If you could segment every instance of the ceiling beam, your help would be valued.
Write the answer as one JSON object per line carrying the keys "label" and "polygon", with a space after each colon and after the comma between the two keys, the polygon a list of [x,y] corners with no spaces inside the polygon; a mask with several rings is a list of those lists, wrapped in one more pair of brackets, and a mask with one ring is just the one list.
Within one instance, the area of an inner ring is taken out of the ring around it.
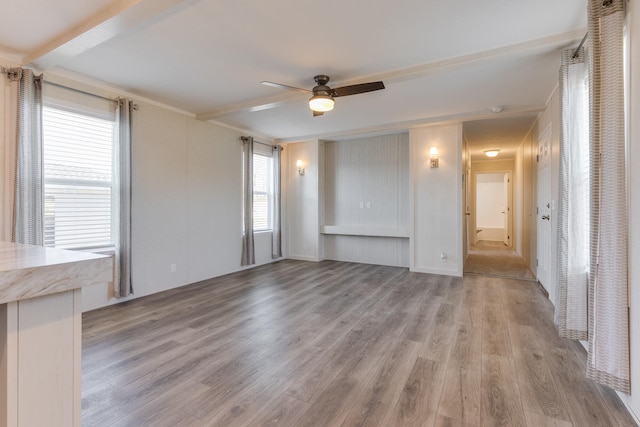
{"label": "ceiling beam", "polygon": [[424,126],[457,123],[474,120],[493,119],[520,116],[524,114],[528,114],[539,113],[545,110],[546,105],[529,105],[517,107],[506,108],[500,113],[494,113],[488,110],[473,111],[439,116],[429,117],[407,121],[387,124],[372,127],[356,129],[341,132],[300,136],[289,138],[274,138],[274,143],[288,143],[302,141],[312,139],[345,139],[355,136],[360,137],[363,135],[376,135],[394,131],[402,131]]}
{"label": "ceiling beam", "polygon": [[493,60],[505,56],[517,55],[519,54],[524,56],[536,52],[541,52],[553,50],[563,47],[567,47],[581,40],[587,29],[581,29],[509,45],[448,59],[378,74],[364,77],[363,80],[381,80],[391,82],[396,82],[410,80],[444,72],[453,69],[459,69],[472,64]]}
{"label": "ceiling beam", "polygon": [[203,113],[196,114],[196,119],[205,121],[218,119],[231,114],[244,111],[260,111],[266,109],[273,108],[290,101],[301,99],[302,94],[298,94],[289,92],[283,92],[282,94],[274,95],[266,97],[254,99],[238,103],[226,105],[220,108]]}
{"label": "ceiling beam", "polygon": [[23,65],[32,65],[42,70],[49,69],[116,37],[120,37],[138,30],[143,27],[159,21],[201,0],[118,0],[86,20],[47,42],[25,56],[23,60]]}
{"label": "ceiling beam", "polygon": [[[504,46],[484,51],[420,65],[362,77],[346,81],[333,82],[335,86],[343,86],[371,81],[382,81],[389,83],[411,80],[443,73],[455,69],[459,69],[469,65],[495,59],[500,57],[519,54],[524,55],[532,52],[549,50],[569,46],[579,41],[583,38],[586,29],[581,29],[542,38]],[[261,98],[228,105],[195,115],[198,120],[209,120],[216,119],[239,112],[254,111],[270,108],[295,99],[300,99],[300,95],[286,94]]]}

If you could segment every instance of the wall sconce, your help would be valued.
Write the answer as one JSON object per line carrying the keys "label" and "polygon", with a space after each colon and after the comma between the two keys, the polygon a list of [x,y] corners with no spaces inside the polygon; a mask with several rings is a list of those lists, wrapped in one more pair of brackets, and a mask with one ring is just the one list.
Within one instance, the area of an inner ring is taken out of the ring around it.
{"label": "wall sconce", "polygon": [[439,162],[438,151],[437,147],[431,147],[429,154],[430,154],[430,167],[433,168],[438,168],[439,166]]}
{"label": "wall sconce", "polygon": [[304,169],[302,160],[298,159],[296,162],[296,166],[298,169],[298,174],[301,176],[305,175],[305,167]]}

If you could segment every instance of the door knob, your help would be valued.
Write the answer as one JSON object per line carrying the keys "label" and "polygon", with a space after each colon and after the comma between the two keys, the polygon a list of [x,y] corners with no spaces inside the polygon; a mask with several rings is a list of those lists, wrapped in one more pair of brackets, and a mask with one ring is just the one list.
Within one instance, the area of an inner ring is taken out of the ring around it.
{"label": "door knob", "polygon": [[543,220],[550,220],[550,219],[549,215],[544,215],[540,218]]}

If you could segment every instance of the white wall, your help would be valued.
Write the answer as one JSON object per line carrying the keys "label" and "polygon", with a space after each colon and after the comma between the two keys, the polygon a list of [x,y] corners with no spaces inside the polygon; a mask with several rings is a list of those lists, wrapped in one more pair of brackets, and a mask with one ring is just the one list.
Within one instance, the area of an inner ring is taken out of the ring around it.
{"label": "white wall", "polygon": [[[135,298],[240,270],[242,189],[241,160],[242,152],[241,133],[150,104],[138,101],[139,109],[134,113],[132,145],[132,276]],[[83,294],[83,309],[87,310],[122,301],[113,298],[110,286],[100,285],[84,289]],[[271,262],[271,233],[259,233],[255,235],[256,265]],[[171,264],[175,264],[175,272],[171,272]]]}
{"label": "white wall", "polygon": [[[410,133],[411,149],[412,193],[412,220],[410,238],[410,267],[412,271],[460,276],[463,270],[462,229],[463,220],[462,203],[462,124],[430,126],[412,129]],[[439,152],[439,168],[430,168],[429,152],[431,147],[437,147]],[[441,260],[441,253],[445,253],[446,259]]]}
{"label": "white wall", "polygon": [[[241,251],[241,239],[242,219],[240,214],[242,207],[242,181],[241,172],[236,165],[242,158],[242,147],[240,142],[234,143],[238,136],[236,132],[226,129],[216,129],[215,136],[209,123],[190,120],[187,127],[186,161],[188,165],[186,177],[186,192],[187,214],[185,220],[188,245],[187,259],[194,265],[188,271],[187,281],[193,282],[228,273],[233,270],[229,268],[238,262],[238,255]],[[222,252],[218,245],[226,241],[227,251]],[[256,251],[257,258],[264,251]],[[215,143],[216,139],[227,143]],[[211,143],[202,143],[210,139]],[[219,203],[224,200],[224,204]]]}
{"label": "white wall", "polygon": [[537,188],[536,187],[537,177],[536,160],[537,146],[535,145],[537,136],[533,135],[538,132],[534,126],[525,139],[522,144],[522,158],[518,160],[522,167],[523,177],[523,204],[522,255],[532,272],[536,275],[537,240],[536,207]]}
{"label": "white wall", "polygon": [[[409,267],[409,241],[407,232],[409,219],[409,136],[408,132],[394,134],[374,136],[340,141],[325,141],[325,166],[324,170],[325,220],[321,225],[347,227],[356,235],[341,235],[325,234],[325,259],[406,267]],[[380,228],[386,231],[396,229],[400,234],[403,230],[407,237],[382,237],[361,235],[368,233],[375,234]]]}
{"label": "white wall", "polygon": [[326,259],[369,264],[384,265],[402,267],[409,267],[409,239],[405,238],[345,235],[324,235],[325,243]]}
{"label": "white wall", "polygon": [[[394,227],[406,227],[408,222],[409,152],[409,140],[408,133],[403,133],[343,141],[325,141],[326,160],[325,177],[326,225],[348,225]],[[359,203],[365,204],[362,208]]]}
{"label": "white wall", "polygon": [[[153,292],[172,288],[188,282],[187,249],[188,188],[187,184],[188,146],[188,117],[147,104],[140,104],[139,110],[134,114],[132,136],[132,277],[135,293],[146,295]],[[176,264],[176,273],[170,273],[170,263]]]}
{"label": "white wall", "polygon": [[521,256],[524,258],[523,249],[525,241],[524,227],[525,225],[524,219],[525,215],[524,204],[525,191],[524,158],[524,141],[519,146],[514,160],[513,181],[513,187],[514,201],[513,205],[514,233],[512,242],[514,250]]}
{"label": "white wall", "polygon": [[[402,265],[402,261],[408,254],[411,271],[461,276],[463,267],[462,233],[463,229],[462,193],[462,124],[416,128],[410,131],[408,213],[408,251],[406,239],[362,236],[322,235],[319,227],[326,225],[362,225],[369,231],[374,231],[385,217],[385,229],[396,229],[403,223],[402,206],[393,206],[404,199],[389,201],[391,192],[380,199],[369,186],[359,189],[357,184],[349,188],[338,188],[343,178],[336,179],[334,168],[346,158],[336,159],[336,146],[316,140],[288,143],[285,148],[288,154],[287,166],[289,182],[287,186],[288,244],[290,258],[315,261],[323,260],[326,255],[347,261]],[[354,211],[358,213],[360,201],[372,203],[372,212],[374,205],[381,204],[378,214],[360,218]],[[438,147],[440,154],[440,168],[430,169],[429,151],[432,146]],[[354,162],[365,169],[364,176],[375,176],[376,162]],[[357,146],[365,141],[343,141],[356,144],[348,148],[341,140],[339,150],[346,148],[351,153],[347,156],[353,160],[352,153],[363,149]],[[324,224],[337,218],[352,218],[355,224]],[[295,164],[299,158],[306,168],[305,176],[298,176]],[[348,195],[334,194],[324,196],[326,184],[327,192],[346,191]],[[345,207],[355,197],[355,210],[351,211]],[[367,245],[369,256],[365,260],[360,252]],[[403,178],[393,185],[402,185]],[[447,257],[442,261],[441,252]],[[363,191],[361,200],[358,191]]]}
{"label": "white wall", "polygon": [[[323,159],[321,155],[321,143],[317,140],[312,140],[287,144],[284,149],[288,154],[286,165],[282,172],[287,174],[287,214],[288,244],[289,258],[312,261],[321,261],[324,257],[324,251],[322,239],[320,235],[320,210],[325,210],[320,196],[319,175],[322,165]],[[296,160],[301,160],[305,169],[305,175],[299,176],[296,165]]]}

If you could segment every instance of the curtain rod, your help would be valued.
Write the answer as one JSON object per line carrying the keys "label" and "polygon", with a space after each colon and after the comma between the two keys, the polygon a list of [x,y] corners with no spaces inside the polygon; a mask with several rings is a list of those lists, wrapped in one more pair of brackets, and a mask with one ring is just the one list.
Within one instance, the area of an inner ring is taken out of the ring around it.
{"label": "curtain rod", "polygon": [[248,136],[242,136],[239,138],[243,141],[245,141],[247,139],[252,138],[252,142],[255,143],[267,146],[273,148],[277,146],[277,145],[265,143],[257,140],[255,138]]}
{"label": "curtain rod", "polygon": [[572,56],[572,59],[575,59],[578,55],[579,50],[580,50],[586,41],[586,40],[588,36],[588,32],[587,32],[576,49],[575,50]]}
{"label": "curtain rod", "polygon": [[270,144],[259,141],[254,139],[254,141],[252,142],[267,146],[272,147],[272,148],[276,146],[271,144]]}
{"label": "curtain rod", "polygon": [[83,94],[102,99],[113,102],[117,102],[117,99],[112,98],[99,95],[89,92],[71,87],[61,84],[45,80],[43,80],[44,83],[50,85],[58,87],[79,93]]}
{"label": "curtain rod", "polygon": [[[89,92],[57,83],[42,79],[43,83],[73,91],[79,93],[106,100],[108,101],[117,102],[117,99],[112,98],[99,95]],[[7,73],[11,70],[4,67],[5,66],[0,66],[0,73],[5,74],[9,74]]]}

